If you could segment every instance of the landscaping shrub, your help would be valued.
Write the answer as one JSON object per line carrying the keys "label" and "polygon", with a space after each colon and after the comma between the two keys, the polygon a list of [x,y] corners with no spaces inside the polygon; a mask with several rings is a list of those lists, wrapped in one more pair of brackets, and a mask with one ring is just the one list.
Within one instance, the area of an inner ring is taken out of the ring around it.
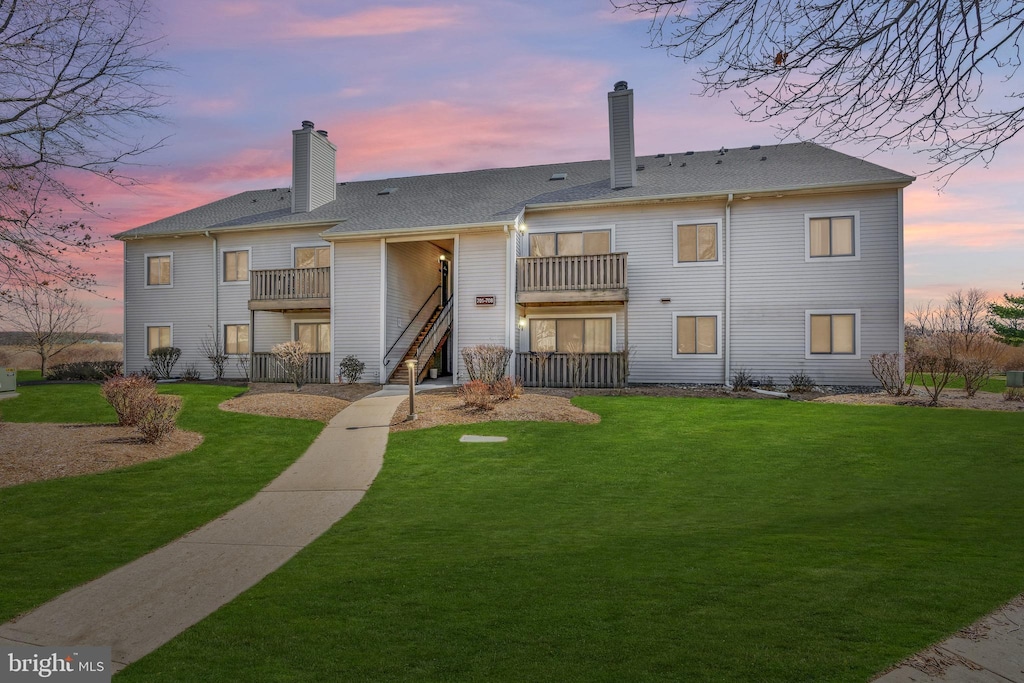
{"label": "landscaping shrub", "polygon": [[912,391],[915,375],[911,373],[909,385],[905,370],[906,355],[899,353],[883,353],[871,355],[869,362],[873,376],[878,379],[884,391],[888,394],[894,396],[900,396],[909,395]]}
{"label": "landscaping shrub", "polygon": [[71,380],[96,381],[104,380],[121,374],[123,366],[122,361],[112,360],[86,361],[56,364],[47,369],[45,379],[69,381]]}
{"label": "landscaping shrub", "polygon": [[140,420],[148,405],[149,400],[156,395],[156,385],[152,378],[143,375],[113,376],[101,385],[101,393],[106,401],[112,406],[118,417],[118,424],[122,426],[135,426]]}
{"label": "landscaping shrub", "polygon": [[979,337],[970,348],[964,351],[960,356],[960,373],[964,380],[964,387],[968,397],[974,397],[976,393],[991,377],[995,368],[1001,365],[1007,346],[989,337]]}
{"label": "landscaping shrub", "polygon": [[172,376],[173,369],[181,354],[181,349],[174,347],[159,347],[152,350],[148,358],[152,366],[153,370],[160,379],[170,379]]}
{"label": "landscaping shrub", "polygon": [[501,345],[491,344],[482,344],[461,349],[461,354],[471,381],[476,380],[480,381],[487,385],[492,385],[507,374],[507,367],[513,351]]}
{"label": "landscaping shrub", "polygon": [[365,369],[365,363],[361,361],[354,355],[348,355],[340,361],[338,376],[345,382],[351,384],[359,381]]}
{"label": "landscaping shrub", "polygon": [[935,353],[926,350],[912,354],[908,354],[908,363],[913,367],[913,371],[921,376],[921,384],[929,397],[929,406],[937,406],[940,395],[951,379],[960,372],[961,364],[957,358],[951,355]]}
{"label": "landscaping shrub", "polygon": [[308,360],[308,354],[304,349],[301,342],[293,340],[272,346],[271,352],[284,369],[286,376],[293,382],[296,392],[300,390],[304,382],[306,365]]}
{"label": "landscaping shrub", "polygon": [[490,386],[485,382],[478,380],[472,380],[460,386],[459,391],[465,407],[480,410],[494,410],[494,402]]}
{"label": "landscaping shrub", "polygon": [[493,384],[490,391],[500,400],[512,400],[518,398],[522,393],[522,383],[518,378],[504,377]]}
{"label": "landscaping shrub", "polygon": [[804,392],[811,391],[815,388],[816,384],[812,378],[801,371],[801,372],[789,376],[790,390],[796,392]]}
{"label": "landscaping shrub", "polygon": [[200,351],[209,361],[216,380],[221,380],[223,377],[226,363],[229,357],[225,352],[219,336],[211,327],[207,335],[203,337],[200,343]]}
{"label": "landscaping shrub", "polygon": [[734,374],[732,379],[733,389],[735,391],[748,391],[752,388],[753,376],[744,368],[739,368]]}
{"label": "landscaping shrub", "polygon": [[1016,387],[1009,387],[1004,391],[1003,397],[1005,401],[1024,402],[1024,388]]}
{"label": "landscaping shrub", "polygon": [[181,374],[180,379],[186,382],[195,382],[201,380],[201,375],[195,363],[189,363]]}
{"label": "landscaping shrub", "polygon": [[148,443],[155,443],[175,429],[177,415],[180,410],[180,404],[176,397],[168,396],[161,396],[154,393],[142,403],[138,421],[135,426],[144,441]]}
{"label": "landscaping shrub", "polygon": [[763,389],[771,391],[776,389],[776,385],[773,377],[769,375],[762,375],[758,381],[758,386]]}
{"label": "landscaping shrub", "polygon": [[247,355],[237,357],[236,365],[242,374],[245,380],[248,381],[250,377],[249,369],[250,367],[250,357]]}

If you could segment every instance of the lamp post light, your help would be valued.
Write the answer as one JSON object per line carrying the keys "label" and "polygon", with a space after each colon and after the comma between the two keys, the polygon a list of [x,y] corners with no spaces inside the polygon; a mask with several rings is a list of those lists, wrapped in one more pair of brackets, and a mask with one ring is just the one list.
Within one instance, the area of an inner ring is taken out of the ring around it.
{"label": "lamp post light", "polygon": [[412,421],[417,419],[414,402],[417,359],[414,358],[407,361],[407,366],[409,378],[409,413],[406,419],[408,421]]}

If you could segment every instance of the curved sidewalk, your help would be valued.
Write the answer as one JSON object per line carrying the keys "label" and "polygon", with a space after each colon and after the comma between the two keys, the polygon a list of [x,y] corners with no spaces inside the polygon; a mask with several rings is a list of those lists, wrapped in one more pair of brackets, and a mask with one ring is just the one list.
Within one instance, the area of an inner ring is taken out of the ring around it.
{"label": "curved sidewalk", "polygon": [[351,404],[328,423],[309,449],[293,464],[252,499],[185,536],[99,578],[63,594],[36,609],[0,626],[0,644],[51,646],[111,646],[114,672],[143,657],[260,581],[337,522],[359,502],[381,468],[391,419],[406,393],[382,391]]}

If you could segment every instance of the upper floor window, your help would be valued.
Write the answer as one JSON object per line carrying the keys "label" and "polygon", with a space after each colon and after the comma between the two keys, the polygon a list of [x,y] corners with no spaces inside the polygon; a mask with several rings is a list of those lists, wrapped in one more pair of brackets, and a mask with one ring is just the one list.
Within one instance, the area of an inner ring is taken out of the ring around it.
{"label": "upper floor window", "polygon": [[612,335],[612,318],[531,318],[530,323],[530,351],[535,352],[584,353],[606,353],[611,351]]}
{"label": "upper floor window", "polygon": [[323,323],[295,323],[295,339],[301,343],[304,350],[308,353],[329,353],[331,344],[330,324],[325,322]]}
{"label": "upper floor window", "polygon": [[236,251],[225,251],[223,267],[224,277],[224,282],[236,282],[247,281],[249,278],[249,254],[248,250],[240,250]]}
{"label": "upper floor window", "polygon": [[675,356],[719,356],[719,313],[709,313],[707,314],[675,314],[676,327],[675,332]]}
{"label": "upper floor window", "polygon": [[172,286],[172,254],[146,255],[146,287],[165,286]]}
{"label": "upper floor window", "polygon": [[694,263],[719,263],[719,223],[715,222],[707,223],[675,224],[676,264]]}
{"label": "upper floor window", "polygon": [[859,260],[860,254],[859,217],[857,211],[846,213],[838,213],[834,215],[821,215],[805,214],[805,230],[806,252],[805,256],[807,261],[824,259],[847,260]]}
{"label": "upper floor window", "polygon": [[587,231],[548,233],[538,233],[530,235],[530,256],[583,255],[606,254],[611,252],[611,230],[591,230]]}
{"label": "upper floor window", "polygon": [[317,246],[315,247],[296,247],[294,251],[295,268],[303,268],[326,267],[330,266],[330,246]]}

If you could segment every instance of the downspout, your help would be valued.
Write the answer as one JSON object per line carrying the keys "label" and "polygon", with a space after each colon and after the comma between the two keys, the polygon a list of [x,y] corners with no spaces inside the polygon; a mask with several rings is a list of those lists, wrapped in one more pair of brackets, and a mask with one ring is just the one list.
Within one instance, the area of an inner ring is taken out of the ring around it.
{"label": "downspout", "polygon": [[[216,236],[210,234],[209,229],[204,232],[206,237],[212,240],[213,260],[213,324],[212,329],[214,336],[214,342],[220,347],[221,341],[219,337],[219,289],[218,269],[219,264],[218,257],[218,240]],[[220,348],[218,348],[218,353],[220,352]]]}
{"label": "downspout", "polygon": [[513,229],[506,223],[504,230],[506,237],[506,291],[505,295],[506,319],[506,343],[513,352],[507,372],[509,377],[514,377],[516,364],[515,351],[517,347],[515,340],[516,325],[515,296],[515,278],[516,274],[515,263],[517,240],[513,235]]}
{"label": "downspout", "polygon": [[128,324],[128,316],[127,312],[128,302],[128,288],[127,284],[128,272],[127,238],[123,243],[123,290],[122,323],[123,334],[122,339],[122,370],[125,375],[130,374],[128,366],[128,332],[127,328]]}
{"label": "downspout", "polygon": [[725,293],[724,375],[724,384],[727,388],[732,389],[731,379],[731,246],[732,242],[731,235],[731,205],[733,201],[733,193],[729,192],[725,208],[725,222],[724,231],[726,246]]}

